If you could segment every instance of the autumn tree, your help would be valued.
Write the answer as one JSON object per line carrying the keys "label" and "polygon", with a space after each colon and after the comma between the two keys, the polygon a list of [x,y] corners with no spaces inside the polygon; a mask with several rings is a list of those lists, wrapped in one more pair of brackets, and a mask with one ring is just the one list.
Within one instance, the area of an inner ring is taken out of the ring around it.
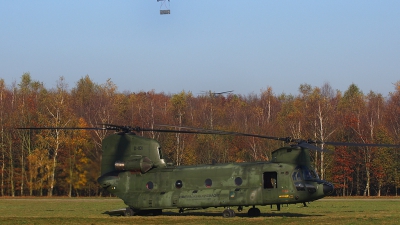
{"label": "autumn tree", "polygon": [[3,79],[0,79],[0,141],[1,161],[1,166],[0,170],[1,174],[0,189],[1,187],[0,193],[1,197],[5,195],[4,184],[5,186],[5,181],[6,157],[7,152],[6,149],[6,144],[5,140],[6,134],[5,128],[6,130],[6,122],[5,117],[6,113],[5,108],[6,110],[6,101],[8,93],[6,89],[5,83]]}
{"label": "autumn tree", "polygon": [[[253,94],[254,95],[248,95],[245,100],[247,104],[243,107],[242,111],[244,120],[244,124],[242,125],[242,129],[247,133],[258,134],[262,134],[264,131],[264,127],[269,123],[265,120],[269,120],[272,118],[268,118],[270,112],[266,111],[260,104],[259,97]],[[246,161],[259,161],[267,159],[268,157],[263,150],[265,140],[259,138],[252,137],[248,138],[243,139],[247,142],[250,158],[246,159]]]}
{"label": "autumn tree", "polygon": [[[181,93],[173,95],[171,99],[171,107],[172,107],[171,111],[175,120],[176,124],[174,124],[178,126],[178,130],[182,129],[180,128],[179,127],[183,126],[185,122],[186,116],[187,98],[191,98],[191,93],[188,94],[183,91]],[[175,145],[176,145],[174,157],[176,165],[180,165],[182,163],[185,146],[185,140],[184,135],[180,133],[176,133],[175,135],[176,141]]]}
{"label": "autumn tree", "polygon": [[45,136],[44,138],[48,143],[48,150],[52,161],[50,169],[50,178],[48,190],[48,196],[52,196],[55,185],[56,175],[56,169],[58,165],[58,155],[60,151],[65,150],[65,145],[69,138],[65,135],[65,131],[61,128],[66,127],[71,123],[72,114],[71,109],[68,104],[69,100],[69,95],[67,91],[67,87],[63,77],[60,77],[55,90],[51,90],[44,103],[47,111],[47,126],[58,128],[51,131],[49,135]]}
{"label": "autumn tree", "polygon": [[28,183],[36,195],[41,196],[48,192],[48,188],[52,170],[52,161],[50,155],[50,144],[48,141],[47,137],[51,135],[51,130],[42,130],[35,136],[35,147],[32,153],[28,156],[29,166],[28,168],[32,177],[32,181]]}
{"label": "autumn tree", "polygon": [[[89,75],[87,75],[79,80],[71,91],[71,98],[75,100],[71,102],[71,107],[73,110],[75,118],[83,118],[83,120],[87,122],[90,127],[97,127],[102,125],[100,124],[113,124],[118,116],[115,112],[118,108],[114,104],[119,104],[116,102],[117,90],[116,86],[109,78],[103,86],[93,82]],[[100,176],[101,149],[102,141],[109,133],[105,130],[94,130],[91,134],[90,142],[96,143],[89,157],[93,162],[92,168],[91,166],[88,172],[92,177],[89,182],[95,186],[97,182],[97,177]],[[96,192],[101,193],[102,189],[96,187]]]}
{"label": "autumn tree", "polygon": [[349,147],[341,146],[335,148],[332,173],[333,174],[332,178],[335,186],[336,192],[339,195],[345,196],[352,195],[351,184],[353,181],[353,177],[352,175],[354,171],[353,164],[352,160],[353,156],[352,152],[347,149]]}
{"label": "autumn tree", "polygon": [[[391,188],[393,188],[393,184],[395,187],[396,177],[396,164],[395,151],[393,148],[381,147],[375,147],[372,152],[371,159],[371,187],[375,188],[377,191],[376,195],[380,197],[383,193],[383,191],[386,187],[386,193],[389,193]],[[383,126],[379,126],[374,133],[374,140],[378,143],[393,143],[387,131]]]}
{"label": "autumn tree", "polygon": [[[273,92],[272,87],[269,87],[265,90],[261,90],[261,93],[259,105],[260,109],[257,110],[262,112],[261,115],[260,134],[271,136],[271,135],[275,136],[279,136],[281,134],[275,131],[279,129],[278,126],[278,114],[281,108],[281,106],[278,99]],[[270,160],[271,154],[272,151],[280,146],[281,144],[273,140],[263,140],[263,149],[264,147],[263,153],[261,157],[264,160]]]}
{"label": "autumn tree", "polygon": [[[68,159],[66,160],[67,164],[68,172],[67,180],[68,184],[68,196],[72,198],[73,188],[77,196],[79,196],[79,190],[86,186],[88,182],[88,170],[90,166],[93,162],[89,159],[88,154],[92,149],[91,142],[86,141],[91,138],[87,130],[78,130],[80,129],[69,132],[71,136],[70,141],[66,146],[67,150],[67,155]],[[76,127],[81,128],[87,128],[88,124],[81,117],[77,122]]]}
{"label": "autumn tree", "polygon": [[[314,139],[319,140],[323,142],[320,147],[322,149],[326,149],[324,142],[329,140],[334,132],[336,128],[334,125],[336,119],[335,110],[337,106],[337,102],[334,94],[332,89],[329,84],[325,83],[322,88],[314,88],[310,94],[307,106],[308,121],[310,128],[313,132],[312,135]],[[325,162],[325,154],[322,150],[321,152],[315,151],[315,169],[319,169],[320,178],[323,179],[325,178],[325,171],[327,166],[328,166]]]}
{"label": "autumn tree", "polygon": [[18,114],[13,112],[17,112],[18,103],[17,102],[17,89],[14,83],[9,92],[8,91],[8,95],[4,96],[6,101],[6,107],[3,108],[3,115],[2,120],[4,118],[6,119],[2,121],[6,124],[3,128],[7,131],[2,136],[3,145],[5,149],[3,157],[4,158],[3,165],[4,168],[7,173],[8,177],[4,178],[4,182],[8,188],[8,195],[14,197],[16,194],[16,188],[15,170],[18,166],[15,161],[16,155],[13,149],[17,146],[18,142],[17,140],[18,136],[16,131],[11,128],[18,126]]}
{"label": "autumn tree", "polygon": [[282,106],[281,110],[278,115],[278,118],[280,125],[283,134],[288,134],[292,137],[299,140],[302,136],[302,130],[304,119],[302,114],[302,110],[304,106],[302,101],[298,98],[296,98],[292,95],[288,95],[282,94],[279,98],[281,102]]}
{"label": "autumn tree", "polygon": [[[385,112],[386,116],[385,117],[385,126],[388,130],[388,133],[393,141],[393,144],[400,144],[400,80],[394,84],[395,88],[395,91],[390,93]],[[393,180],[394,186],[396,196],[398,195],[398,191],[400,188],[400,152],[398,149],[394,149],[392,157],[394,160],[394,182]]]}
{"label": "autumn tree", "polygon": [[[340,100],[338,108],[339,108],[342,125],[343,132],[339,133],[342,135],[342,141],[347,142],[362,142],[362,133],[364,126],[362,119],[362,114],[365,109],[364,95],[355,84],[352,84],[344,94],[342,99]],[[362,186],[366,185],[366,189],[369,188],[368,184],[364,184],[363,178],[363,174],[364,170],[367,170],[365,163],[366,155],[368,150],[364,148],[356,147],[349,147],[348,150],[351,151],[354,158],[350,158],[347,160],[352,160],[354,163],[354,167],[355,169],[353,175],[354,177],[353,182],[355,182],[355,191],[357,195],[360,195]]]}

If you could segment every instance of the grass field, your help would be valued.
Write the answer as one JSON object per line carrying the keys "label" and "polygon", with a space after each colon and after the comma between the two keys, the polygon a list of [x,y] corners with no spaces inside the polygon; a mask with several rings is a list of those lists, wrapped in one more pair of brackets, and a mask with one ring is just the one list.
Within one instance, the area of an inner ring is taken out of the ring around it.
{"label": "grass field", "polygon": [[310,203],[306,208],[302,204],[283,206],[280,211],[276,211],[276,207],[270,208],[270,206],[260,207],[262,213],[261,217],[253,218],[247,218],[247,207],[240,213],[235,209],[237,217],[231,218],[223,218],[222,215],[223,208],[213,208],[204,210],[192,211],[188,211],[180,215],[177,210],[164,210],[163,215],[154,217],[150,216],[116,217],[112,217],[102,213],[109,210],[117,209],[126,207],[121,200],[113,198],[0,198],[0,224],[110,224],[218,224],[220,225],[227,224],[231,225],[236,224],[307,224],[311,225],[320,224],[400,224],[400,198],[329,198]]}

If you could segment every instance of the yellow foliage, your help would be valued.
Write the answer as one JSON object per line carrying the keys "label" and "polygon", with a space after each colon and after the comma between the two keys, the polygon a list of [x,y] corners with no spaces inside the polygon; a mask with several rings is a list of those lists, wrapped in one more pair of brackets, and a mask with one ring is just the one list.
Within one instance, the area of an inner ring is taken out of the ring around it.
{"label": "yellow foliage", "polygon": [[51,174],[51,161],[48,156],[48,150],[46,149],[40,149],[36,148],[27,158],[28,162],[28,172],[32,178],[32,183],[28,183],[32,188],[33,190],[37,190],[44,187],[42,187],[42,186],[45,181],[46,183]]}

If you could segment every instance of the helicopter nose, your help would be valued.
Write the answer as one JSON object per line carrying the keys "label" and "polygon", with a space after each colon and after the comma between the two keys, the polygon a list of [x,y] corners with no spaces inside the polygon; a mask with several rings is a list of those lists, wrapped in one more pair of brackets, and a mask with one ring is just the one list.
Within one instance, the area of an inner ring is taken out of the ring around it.
{"label": "helicopter nose", "polygon": [[333,193],[334,189],[334,185],[328,182],[324,182],[323,187],[323,188],[324,195],[329,195]]}

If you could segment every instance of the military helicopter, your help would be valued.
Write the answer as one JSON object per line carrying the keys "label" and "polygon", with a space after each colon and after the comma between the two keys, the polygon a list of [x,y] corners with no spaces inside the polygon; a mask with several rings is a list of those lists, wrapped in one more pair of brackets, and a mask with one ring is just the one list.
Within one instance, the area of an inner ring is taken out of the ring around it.
{"label": "military helicopter", "polygon": [[[247,214],[251,217],[260,217],[260,210],[255,206],[262,205],[276,205],[279,211],[282,204],[304,204],[324,197],[333,193],[334,189],[333,184],[319,178],[316,172],[312,169],[309,149],[324,151],[312,144],[371,146],[395,146],[383,144],[366,144],[318,141],[273,137],[251,134],[183,127],[178,130],[162,129],[150,129],[137,127],[103,124],[102,127],[88,128],[32,128],[36,129],[87,129],[112,130],[116,132],[106,137],[102,142],[101,176],[97,179],[100,186],[123,200],[128,207],[120,210],[110,211],[106,214],[127,216],[140,215],[161,215],[163,209],[179,209],[180,214],[186,210],[203,209],[210,207],[224,207],[222,217],[235,217],[234,207],[240,213],[245,207],[249,207]],[[165,161],[161,146],[156,140],[136,135],[136,133],[146,131],[201,134],[212,134],[246,136],[283,141],[292,145],[280,148],[272,152],[272,161],[233,163],[221,164],[215,163],[191,166],[175,166]]]}

